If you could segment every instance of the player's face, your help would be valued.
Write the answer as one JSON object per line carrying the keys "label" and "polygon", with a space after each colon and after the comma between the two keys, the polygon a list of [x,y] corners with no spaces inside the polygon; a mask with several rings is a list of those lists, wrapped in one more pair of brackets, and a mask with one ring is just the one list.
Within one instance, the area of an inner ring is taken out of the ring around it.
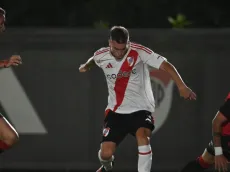
{"label": "player's face", "polygon": [[110,52],[111,50],[112,55],[116,58],[120,59],[123,58],[127,51],[129,46],[129,43],[124,44],[120,44],[115,41],[111,40],[109,40]]}

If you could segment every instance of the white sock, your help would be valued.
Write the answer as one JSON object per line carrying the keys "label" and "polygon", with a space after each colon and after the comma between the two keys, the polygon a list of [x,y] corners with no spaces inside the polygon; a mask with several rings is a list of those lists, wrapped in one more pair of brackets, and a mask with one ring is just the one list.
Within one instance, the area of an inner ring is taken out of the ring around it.
{"label": "white sock", "polygon": [[114,160],[114,156],[111,156],[113,157],[109,160],[103,160],[101,157],[101,150],[99,150],[98,155],[99,160],[100,162],[104,167],[106,171],[112,170],[113,167],[112,162]]}
{"label": "white sock", "polygon": [[138,172],[150,172],[152,163],[152,155],[151,146],[149,145],[145,145],[143,146],[138,146],[138,152],[139,150],[138,155],[139,153],[138,162]]}

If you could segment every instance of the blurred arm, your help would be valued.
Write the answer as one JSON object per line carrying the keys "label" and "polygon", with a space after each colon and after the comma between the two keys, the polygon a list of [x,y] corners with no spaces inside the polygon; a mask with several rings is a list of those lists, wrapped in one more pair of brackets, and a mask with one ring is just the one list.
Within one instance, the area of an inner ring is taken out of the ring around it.
{"label": "blurred arm", "polygon": [[222,127],[224,123],[229,121],[230,117],[230,99],[227,99],[225,103],[222,105],[214,118],[212,122],[212,130],[214,146],[217,147],[221,147],[221,141]]}
{"label": "blurred arm", "polygon": [[84,64],[81,65],[79,69],[80,72],[84,72],[89,71],[92,67],[96,65],[96,64],[93,57],[89,58],[91,59],[87,59],[89,60]]}
{"label": "blurred arm", "polygon": [[2,68],[6,67],[7,63],[8,63],[7,60],[0,60],[0,68]]}
{"label": "blurred arm", "polygon": [[179,90],[184,87],[186,87],[186,85],[180,75],[176,69],[172,64],[167,61],[163,61],[161,65],[160,64],[160,69],[167,72],[172,78],[175,82]]}
{"label": "blurred arm", "polygon": [[93,57],[92,57],[89,59],[88,60],[85,64],[85,66],[89,71],[93,66],[97,65],[96,64]]}
{"label": "blurred arm", "polygon": [[218,111],[212,122],[212,131],[213,139],[214,147],[221,147],[221,138],[222,126],[227,120],[227,118],[219,111]]}

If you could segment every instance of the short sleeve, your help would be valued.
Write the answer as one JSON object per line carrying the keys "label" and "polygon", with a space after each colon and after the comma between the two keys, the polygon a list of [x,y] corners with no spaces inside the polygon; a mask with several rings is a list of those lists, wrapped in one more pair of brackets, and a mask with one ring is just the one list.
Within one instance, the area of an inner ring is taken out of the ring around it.
{"label": "short sleeve", "polygon": [[166,61],[168,60],[164,57],[156,53],[149,49],[144,49],[139,52],[140,56],[140,59],[144,62],[142,63],[148,64],[148,65],[157,69],[159,69],[161,65],[164,61]]}
{"label": "short sleeve", "polygon": [[104,54],[108,53],[110,49],[108,47],[104,48],[104,47],[98,50],[94,53],[93,58],[97,66],[101,67],[101,63],[100,59],[104,56]]}
{"label": "short sleeve", "polygon": [[93,56],[94,61],[97,66],[100,67],[100,61],[98,57],[97,56]]}

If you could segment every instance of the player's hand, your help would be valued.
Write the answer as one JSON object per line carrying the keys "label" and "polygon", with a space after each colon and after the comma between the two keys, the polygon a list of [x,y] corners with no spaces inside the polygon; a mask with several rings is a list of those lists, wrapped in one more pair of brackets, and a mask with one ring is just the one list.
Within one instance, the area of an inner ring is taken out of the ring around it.
{"label": "player's hand", "polygon": [[18,65],[22,64],[22,61],[20,56],[18,55],[14,55],[10,57],[5,66],[6,67],[14,66],[18,66]]}
{"label": "player's hand", "polygon": [[189,87],[185,86],[184,86],[180,88],[179,87],[180,96],[188,100],[196,100],[196,95]]}
{"label": "player's hand", "polygon": [[79,70],[80,72],[84,72],[88,71],[88,69],[86,65],[87,64],[82,64],[81,66],[80,64]]}
{"label": "player's hand", "polygon": [[217,172],[227,172],[228,168],[228,161],[224,155],[217,155],[219,156],[215,156],[215,169],[219,171]]}

